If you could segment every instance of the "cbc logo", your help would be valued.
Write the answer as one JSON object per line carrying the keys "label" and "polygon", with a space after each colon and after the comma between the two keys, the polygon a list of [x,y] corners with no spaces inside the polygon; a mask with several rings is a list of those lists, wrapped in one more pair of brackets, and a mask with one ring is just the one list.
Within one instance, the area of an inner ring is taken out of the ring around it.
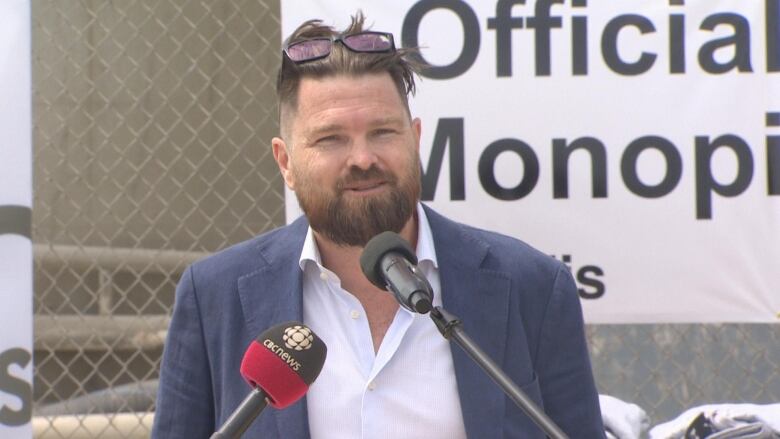
{"label": "cbc logo", "polygon": [[283,339],[287,348],[299,351],[305,350],[311,348],[314,340],[313,334],[309,328],[297,325],[285,329]]}

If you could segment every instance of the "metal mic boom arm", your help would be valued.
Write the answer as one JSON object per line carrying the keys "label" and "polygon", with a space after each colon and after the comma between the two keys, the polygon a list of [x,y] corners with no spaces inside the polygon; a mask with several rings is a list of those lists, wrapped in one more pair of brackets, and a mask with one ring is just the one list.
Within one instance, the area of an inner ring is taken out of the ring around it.
{"label": "metal mic boom arm", "polygon": [[440,307],[434,307],[429,314],[440,332],[446,339],[455,341],[488,375],[504,392],[507,396],[515,402],[547,436],[553,439],[569,439],[560,429],[490,358],[465,332],[462,327],[462,323],[457,317]]}

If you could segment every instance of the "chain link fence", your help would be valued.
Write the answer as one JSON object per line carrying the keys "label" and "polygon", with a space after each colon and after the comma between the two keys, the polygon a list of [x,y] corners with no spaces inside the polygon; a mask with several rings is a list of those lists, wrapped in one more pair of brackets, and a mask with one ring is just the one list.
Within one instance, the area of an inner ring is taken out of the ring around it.
{"label": "chain link fence", "polygon": [[34,388],[36,435],[43,437],[70,437],[77,429],[96,437],[122,431],[141,437],[148,436],[149,417],[143,414],[153,410],[154,388],[175,287],[182,270],[195,259],[283,223],[282,183],[270,152],[270,138],[277,131],[274,74],[279,58],[279,4],[253,0],[185,1],[36,0],[32,2],[34,127],[35,361]]}
{"label": "chain link fence", "polygon": [[[161,352],[178,277],[187,264],[207,254],[284,223],[283,186],[270,151],[270,139],[277,131],[274,85],[280,42],[279,3],[254,0],[123,0],[33,0],[33,32],[34,161],[35,337],[34,427],[37,437],[148,437]],[[695,404],[724,401],[765,403],[780,401],[780,325],[613,325],[587,328],[599,391],[641,405],[658,423]]]}

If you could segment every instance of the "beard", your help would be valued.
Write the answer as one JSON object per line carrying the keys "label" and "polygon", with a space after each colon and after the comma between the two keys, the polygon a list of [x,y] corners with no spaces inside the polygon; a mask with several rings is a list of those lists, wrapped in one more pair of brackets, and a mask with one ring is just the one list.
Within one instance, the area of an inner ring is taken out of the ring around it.
{"label": "beard", "polygon": [[[375,165],[366,170],[353,167],[346,176],[339,179],[333,192],[300,175],[294,176],[300,184],[295,193],[312,229],[338,245],[364,247],[371,238],[385,231],[400,232],[415,211],[421,190],[420,169],[419,156],[415,160],[411,160],[411,165],[400,178],[391,172],[379,170]],[[368,197],[345,197],[345,187],[350,184],[372,179],[382,179],[388,187],[382,194]]]}

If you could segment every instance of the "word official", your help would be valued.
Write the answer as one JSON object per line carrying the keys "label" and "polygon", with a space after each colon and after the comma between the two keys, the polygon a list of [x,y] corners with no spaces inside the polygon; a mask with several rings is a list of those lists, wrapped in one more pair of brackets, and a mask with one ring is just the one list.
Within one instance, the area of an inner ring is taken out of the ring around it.
{"label": "word official", "polygon": [[[697,48],[697,62],[702,71],[712,74],[721,74],[732,71],[752,72],[751,43],[758,38],[753,31],[750,20],[741,14],[727,11],[714,11],[699,23],[690,23],[686,15],[684,0],[669,0],[668,17],[649,17],[636,13],[627,13],[610,18],[599,32],[594,32],[588,21],[587,0],[537,0],[533,3],[534,15],[525,17],[513,15],[513,8],[518,5],[526,5],[526,0],[497,0],[494,16],[486,19],[486,29],[494,33],[496,77],[511,77],[514,57],[525,56],[533,64],[536,77],[553,75],[551,59],[553,53],[570,53],[571,75],[587,75],[593,58],[588,50],[588,38],[600,37],[600,52],[604,65],[615,74],[627,76],[641,75],[653,69],[660,57],[665,59],[669,74],[686,74],[686,52]],[[449,79],[462,75],[470,69],[479,56],[481,39],[480,20],[474,10],[463,0],[421,0],[411,7],[405,16],[402,27],[402,39],[404,47],[420,47],[419,34],[424,17],[431,12],[445,10],[455,14],[462,25],[462,46],[457,58],[448,65],[433,65],[417,54],[417,60],[427,66],[422,75],[436,79]],[[780,72],[780,0],[765,0],[765,68],[767,72]],[[688,47],[685,36],[691,26],[708,35],[724,28],[731,33],[725,37],[718,34],[698,47]],[[534,57],[513,50],[512,43],[517,31],[533,39]],[[621,55],[619,49],[621,36],[639,33],[639,48],[626,55]],[[563,17],[553,15],[552,6],[570,7],[570,22],[564,27]],[[662,27],[669,33],[664,38],[648,39]],[[733,54],[728,60],[719,59],[716,53],[724,52]],[[717,2],[699,2],[709,4],[716,8]],[[659,25],[658,20],[665,20],[664,26]]]}

